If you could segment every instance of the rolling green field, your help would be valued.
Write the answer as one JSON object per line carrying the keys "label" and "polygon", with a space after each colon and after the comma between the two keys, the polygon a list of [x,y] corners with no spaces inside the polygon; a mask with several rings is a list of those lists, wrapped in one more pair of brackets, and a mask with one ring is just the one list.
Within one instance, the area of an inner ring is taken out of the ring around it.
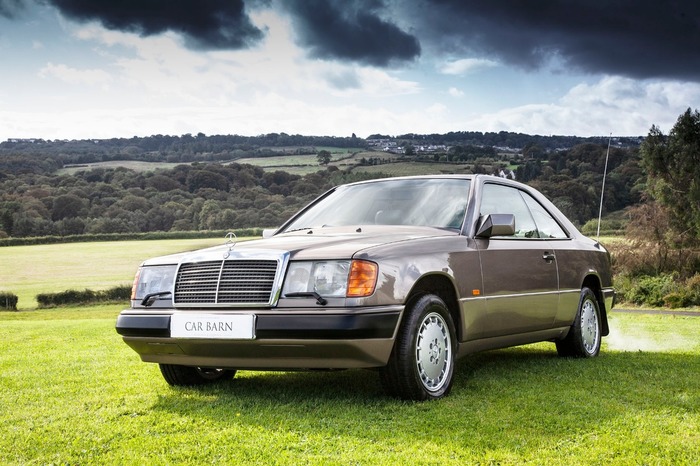
{"label": "rolling green field", "polygon": [[[385,173],[395,176],[472,173],[473,164],[453,164],[425,162],[398,162],[363,166],[359,165],[362,158],[368,159],[377,158],[383,160],[394,160],[401,159],[399,155],[384,152],[370,151],[364,151],[358,148],[354,149],[322,147],[317,150],[329,150],[332,155],[330,166],[336,166],[342,170],[350,168],[357,171],[372,173]],[[274,171],[279,170],[300,176],[324,170],[327,168],[318,164],[317,156],[312,154],[304,155],[283,154],[278,156],[240,158],[232,163],[247,164],[260,167],[267,171]],[[112,161],[86,164],[87,166],[66,167],[59,170],[58,174],[71,174],[96,168],[112,168],[123,167],[139,172],[144,172],[162,169],[171,169],[182,163],[149,162],[139,161]],[[290,151],[297,148],[289,148]]]}
{"label": "rolling green field", "polygon": [[71,289],[78,290],[90,289],[101,290],[120,285],[130,285],[140,263],[150,257],[197,249],[224,243],[222,238],[207,238],[192,240],[166,240],[111,242],[100,242],[0,247],[0,290],[17,294],[19,310],[36,308],[36,295],[40,293],[52,293]]}
{"label": "rolling green field", "polygon": [[[301,175],[314,172],[325,168],[318,165],[317,155],[288,155],[287,151],[292,153],[300,148],[296,147],[274,147],[262,148],[278,152],[282,155],[269,157],[255,157],[236,159],[235,163],[259,166],[267,170],[282,169],[291,173]],[[57,175],[70,175],[79,172],[98,168],[111,169],[122,167],[139,172],[148,172],[160,169],[171,169],[178,165],[191,164],[187,162],[181,163],[135,161],[129,160],[118,160],[112,161],[90,163],[64,167],[57,171]],[[375,153],[366,152],[361,148],[348,148],[326,147],[315,147],[316,151],[327,150],[332,154],[331,165],[344,165],[339,161],[350,159],[353,153],[361,153],[375,155]]]}
{"label": "rolling green field", "polygon": [[[318,164],[317,155],[279,155],[281,156],[267,157],[243,158],[235,161],[237,163],[244,164],[248,164],[260,167],[267,171],[281,170],[292,174],[301,176],[327,169],[327,168]],[[318,148],[318,150],[324,149],[331,152],[331,159],[330,166],[336,166],[343,169],[357,165],[362,156],[368,157],[374,155],[374,152],[363,152],[359,149]]]}
{"label": "rolling green field", "polygon": [[57,171],[57,175],[69,175],[74,174],[80,171],[85,171],[98,168],[111,169],[121,167],[140,172],[153,171],[159,169],[171,169],[182,163],[155,162],[120,160],[118,161],[98,162],[86,164],[78,166],[70,166],[62,168]]}
{"label": "rolling green field", "polygon": [[[279,156],[248,158],[244,158],[236,160],[236,163],[253,165],[265,168],[272,168],[289,167],[311,165],[319,168],[318,160],[316,155],[281,155]],[[336,154],[332,159],[333,160],[339,157]]]}

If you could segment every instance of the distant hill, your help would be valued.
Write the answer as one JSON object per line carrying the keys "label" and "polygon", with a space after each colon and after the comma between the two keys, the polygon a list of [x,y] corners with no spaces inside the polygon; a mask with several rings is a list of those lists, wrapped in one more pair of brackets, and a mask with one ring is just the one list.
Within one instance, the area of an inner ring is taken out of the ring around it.
{"label": "distant hill", "polygon": [[[69,141],[11,140],[0,144],[0,239],[95,234],[217,230],[276,226],[325,190],[342,183],[388,176],[446,173],[481,173],[514,178],[539,188],[572,220],[580,226],[596,216],[609,139],[556,136],[531,136],[519,134],[458,132],[441,135],[403,135],[396,137],[376,135],[366,139],[271,134],[254,137],[189,135],[121,139]],[[616,138],[611,141],[604,212],[616,212],[639,202],[644,178],[639,162],[638,147],[643,138]],[[332,155],[325,163],[316,156],[324,150]]]}
{"label": "distant hill", "polygon": [[[177,163],[234,161],[243,158],[271,157],[283,154],[296,155],[314,154],[322,147],[386,150],[394,147],[396,152],[406,153],[405,148],[419,152],[424,148],[440,148],[432,152],[446,152],[454,146],[490,147],[500,151],[522,151],[532,148],[545,152],[566,150],[578,145],[587,143],[607,145],[608,137],[544,136],[508,132],[486,133],[465,131],[442,134],[406,134],[398,136],[375,134],[365,139],[356,137],[305,136],[274,133],[256,136],[187,134],[180,136],[157,135],[145,137],[79,140],[10,139],[0,144],[0,156],[19,156],[24,155],[42,158],[46,169],[56,169],[66,165],[75,165],[120,160]],[[644,137],[626,137],[613,139],[614,146],[620,148],[638,147]]]}

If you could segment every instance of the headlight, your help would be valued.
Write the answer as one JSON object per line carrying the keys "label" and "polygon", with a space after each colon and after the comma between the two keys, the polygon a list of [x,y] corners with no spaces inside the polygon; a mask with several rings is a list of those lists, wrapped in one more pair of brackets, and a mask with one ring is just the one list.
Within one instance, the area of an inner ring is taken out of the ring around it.
{"label": "headlight", "polygon": [[363,297],[370,296],[374,291],[377,279],[378,265],[372,262],[357,260],[343,260],[339,261],[307,261],[290,263],[281,296],[297,293],[316,293],[323,297]]}
{"label": "headlight", "polygon": [[142,300],[145,296],[157,293],[168,292],[172,291],[177,266],[173,265],[165,266],[144,266],[139,268],[133,283],[131,300]]}

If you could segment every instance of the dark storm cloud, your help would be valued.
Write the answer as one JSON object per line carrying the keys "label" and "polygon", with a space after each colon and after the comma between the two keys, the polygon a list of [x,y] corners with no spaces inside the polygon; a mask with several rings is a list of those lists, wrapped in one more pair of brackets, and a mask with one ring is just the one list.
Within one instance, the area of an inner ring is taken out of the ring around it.
{"label": "dark storm cloud", "polygon": [[379,16],[384,9],[383,1],[378,0],[286,0],[280,3],[291,13],[300,45],[309,49],[310,55],[318,58],[351,61],[377,66],[386,66],[397,61],[409,61],[420,55],[420,44],[414,36],[403,31],[397,25]]}
{"label": "dark storm cloud", "polygon": [[246,9],[272,6],[288,14],[298,43],[313,57],[385,67],[412,61],[427,51],[437,58],[479,58],[496,59],[507,65],[533,70],[555,63],[580,71],[643,78],[668,78],[700,81],[700,0],[296,0],[0,0],[0,16],[16,19],[30,2],[55,5],[64,15],[79,21],[98,20],[107,28],[133,32],[146,36],[170,30],[181,34],[189,47],[201,49],[238,49],[248,47],[262,40],[265,33],[251,22]]}
{"label": "dark storm cloud", "polygon": [[23,0],[0,0],[0,15],[9,19],[13,19],[23,10],[25,5]]}
{"label": "dark storm cloud", "polygon": [[536,69],[546,64],[551,57],[558,56],[568,65],[587,72],[614,74],[638,78],[661,77],[700,80],[700,2],[677,0],[617,0],[605,1],[583,0],[543,0],[532,2],[517,0],[414,0],[407,3],[396,1],[396,8],[400,8],[402,17],[411,18],[422,42],[445,52],[473,52],[527,69]]}
{"label": "dark storm cloud", "polygon": [[44,0],[60,10],[62,14],[79,21],[97,20],[107,28],[137,33],[143,36],[158,34],[169,30],[182,34],[188,46],[201,49],[238,49],[248,47],[263,38],[263,32],[252,24],[245,11],[243,0],[131,0],[109,1],[85,0]]}

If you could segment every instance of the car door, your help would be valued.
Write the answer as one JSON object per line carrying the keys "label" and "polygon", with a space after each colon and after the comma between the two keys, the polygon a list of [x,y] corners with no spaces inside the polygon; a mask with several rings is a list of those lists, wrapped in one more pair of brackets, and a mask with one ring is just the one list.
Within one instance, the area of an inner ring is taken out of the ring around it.
{"label": "car door", "polygon": [[480,208],[481,219],[490,214],[513,214],[515,218],[515,235],[485,238],[477,238],[476,243],[479,250],[483,280],[483,295],[486,301],[487,315],[484,331],[484,337],[511,335],[551,328],[557,312],[559,293],[556,253],[549,241],[541,239],[532,214],[524,197],[529,195],[514,187],[488,182],[483,185]]}

